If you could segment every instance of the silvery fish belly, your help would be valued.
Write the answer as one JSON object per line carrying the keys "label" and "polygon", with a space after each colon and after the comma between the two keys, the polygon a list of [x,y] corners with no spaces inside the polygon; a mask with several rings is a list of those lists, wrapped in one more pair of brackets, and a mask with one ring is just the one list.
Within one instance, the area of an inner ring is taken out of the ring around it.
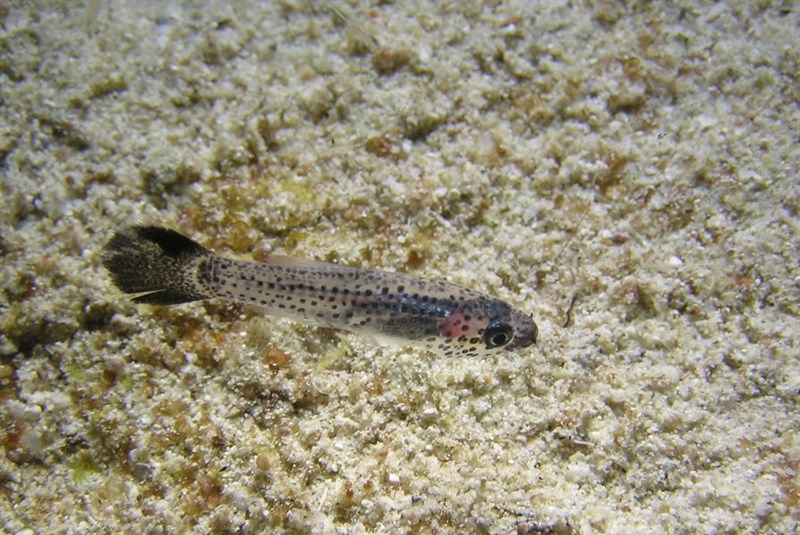
{"label": "silvery fish belly", "polygon": [[174,231],[158,227],[136,226],[117,233],[104,249],[104,263],[117,286],[124,292],[144,294],[133,299],[138,302],[167,305],[217,297],[254,304],[264,309],[266,313],[310,323],[343,329],[370,337],[406,345],[421,346],[445,356],[502,353],[527,347],[536,342],[538,329],[531,318],[498,299],[449,283],[403,274],[361,269],[297,258],[274,256],[264,263],[240,261],[215,255],[192,240]]}

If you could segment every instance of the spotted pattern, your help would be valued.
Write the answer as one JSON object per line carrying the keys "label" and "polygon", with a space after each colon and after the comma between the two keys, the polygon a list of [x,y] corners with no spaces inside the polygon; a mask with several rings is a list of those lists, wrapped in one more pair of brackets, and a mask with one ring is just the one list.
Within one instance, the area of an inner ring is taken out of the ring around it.
{"label": "spotted pattern", "polygon": [[[446,356],[470,356],[521,348],[536,342],[537,328],[532,319],[499,300],[453,284],[403,274],[382,272],[273,256],[267,263],[243,262],[214,256],[205,277],[199,277],[215,296],[247,302],[263,307],[267,313],[326,326],[344,329],[364,335],[426,348]],[[502,344],[495,347],[484,336],[488,327],[497,324],[508,326],[509,337]]]}
{"label": "spotted pattern", "polygon": [[473,356],[503,352],[523,348],[535,343],[538,331],[533,319],[499,300],[453,284],[402,274],[360,269],[302,259],[273,256],[265,263],[244,262],[217,256],[190,239],[172,230],[150,226],[135,226],[120,231],[109,241],[103,252],[103,261],[117,286],[125,292],[139,294],[134,301],[162,305],[175,304],[216,297],[255,304],[274,315],[347,330],[367,336],[423,347],[446,356]]}

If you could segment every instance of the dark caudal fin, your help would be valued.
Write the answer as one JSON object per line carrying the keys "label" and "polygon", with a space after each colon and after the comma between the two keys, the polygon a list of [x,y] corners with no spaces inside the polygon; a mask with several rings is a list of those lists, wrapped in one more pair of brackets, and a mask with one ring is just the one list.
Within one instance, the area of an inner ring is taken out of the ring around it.
{"label": "dark caudal fin", "polygon": [[134,298],[135,302],[161,305],[176,304],[205,299],[213,296],[202,285],[198,276],[199,270],[213,256],[210,252],[194,241],[174,231],[156,226],[133,226],[117,232],[103,249],[103,263],[110,273],[116,286],[125,293],[139,293],[144,294]]}

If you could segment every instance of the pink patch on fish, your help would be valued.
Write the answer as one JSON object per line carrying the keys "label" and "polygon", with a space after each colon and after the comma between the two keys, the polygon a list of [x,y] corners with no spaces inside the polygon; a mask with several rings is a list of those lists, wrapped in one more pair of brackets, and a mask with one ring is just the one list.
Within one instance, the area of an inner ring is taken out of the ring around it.
{"label": "pink patch on fish", "polygon": [[486,326],[479,323],[471,316],[459,311],[456,311],[447,316],[442,322],[440,328],[440,333],[450,341],[458,340],[459,338],[468,339],[479,336],[478,331]]}

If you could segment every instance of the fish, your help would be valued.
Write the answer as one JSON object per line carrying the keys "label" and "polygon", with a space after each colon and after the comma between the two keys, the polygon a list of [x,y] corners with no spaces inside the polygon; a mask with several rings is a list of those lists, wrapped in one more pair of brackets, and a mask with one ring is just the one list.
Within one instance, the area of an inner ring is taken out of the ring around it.
{"label": "fish", "polygon": [[536,343],[539,328],[531,317],[500,300],[476,291],[447,282],[407,274],[364,269],[301,258],[272,255],[264,262],[243,261],[215,254],[187,236],[173,230],[158,226],[136,225],[117,230],[102,251],[102,261],[116,287],[126,294],[136,294],[133,302],[154,305],[173,305],[217,298],[255,305],[267,314],[321,326],[341,329],[386,343],[423,348],[439,355],[472,357],[521,350]]}

